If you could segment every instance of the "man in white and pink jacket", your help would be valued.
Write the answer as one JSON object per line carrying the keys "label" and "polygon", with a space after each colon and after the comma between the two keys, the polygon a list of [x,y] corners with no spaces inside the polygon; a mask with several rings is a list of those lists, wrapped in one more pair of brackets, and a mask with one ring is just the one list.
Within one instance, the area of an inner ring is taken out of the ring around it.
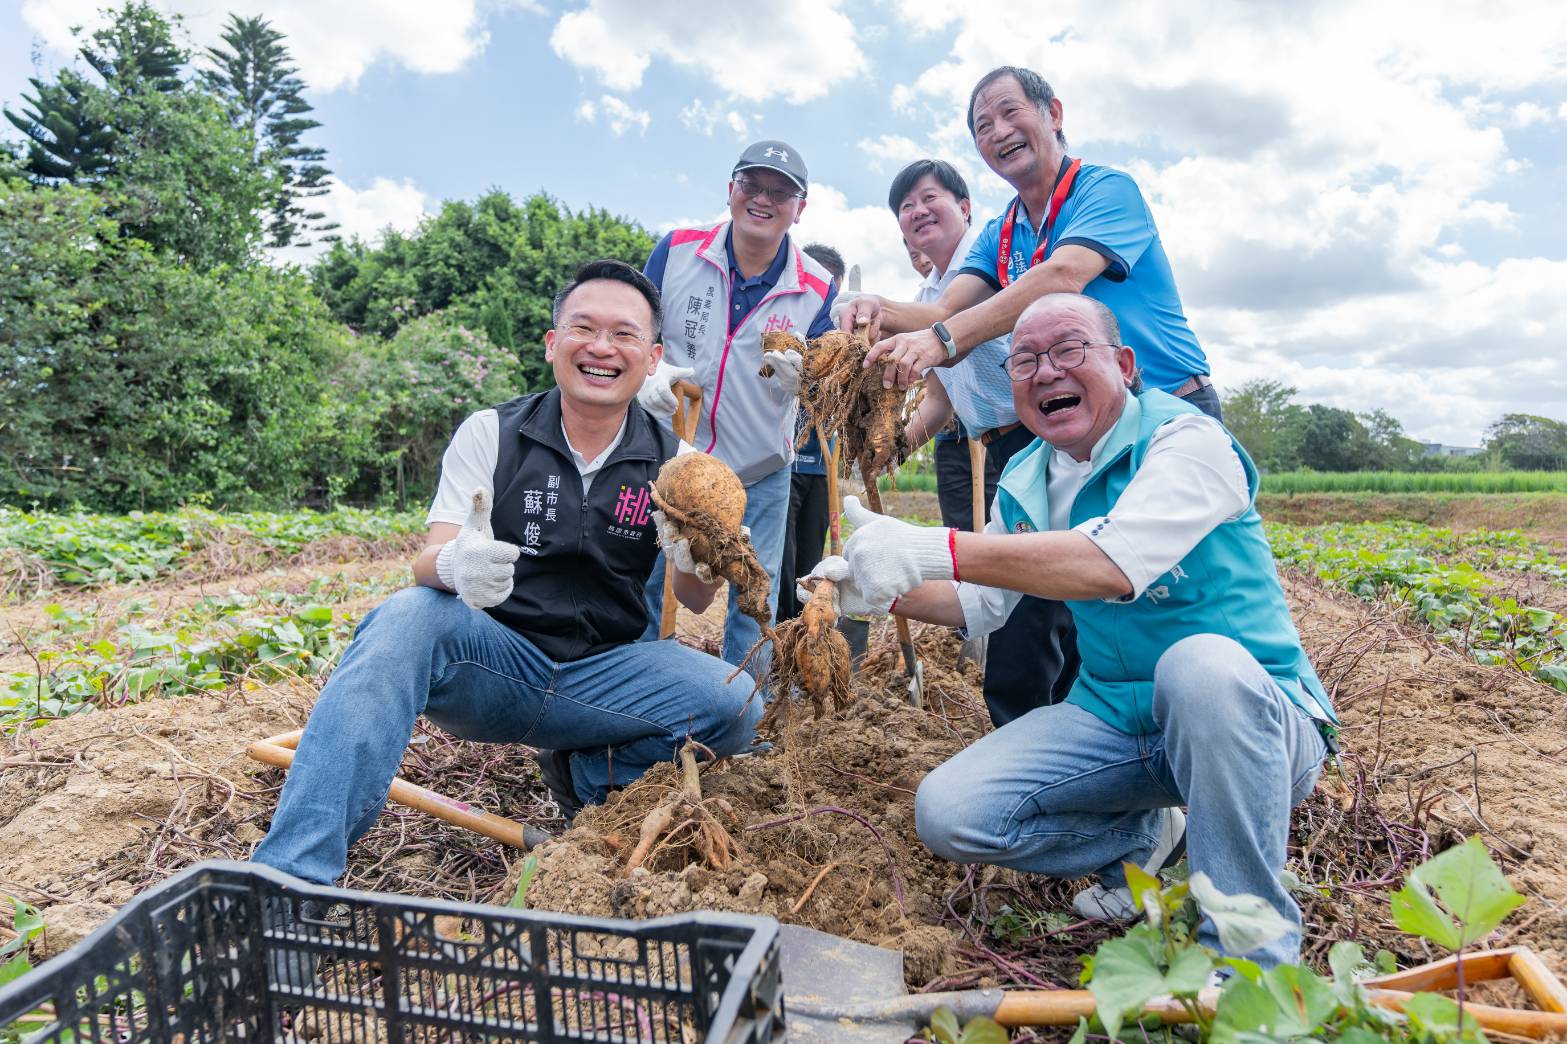
{"label": "man in white and pink jacket", "polygon": [[[776,610],[790,488],[801,359],[796,351],[762,353],[762,333],[782,329],[813,338],[832,329],[830,309],[835,293],[825,268],[805,254],[789,231],[806,209],[807,168],[795,148],[779,141],[759,141],[746,148],[735,165],[727,190],[730,219],[712,227],[674,229],[658,243],[643,270],[660,290],[665,311],[661,333],[665,356],[638,396],[641,404],[668,426],[676,408],[673,384],[684,379],[702,387],[703,401],[695,446],[731,466],[747,489],[744,520],[759,559],[772,580],[768,604]],[[739,612],[731,591],[722,658],[738,665],[761,634],[757,623]],[[664,569],[662,557],[645,589],[651,619],[646,639],[656,638]],[[771,363],[769,378],[758,375],[764,363]]]}

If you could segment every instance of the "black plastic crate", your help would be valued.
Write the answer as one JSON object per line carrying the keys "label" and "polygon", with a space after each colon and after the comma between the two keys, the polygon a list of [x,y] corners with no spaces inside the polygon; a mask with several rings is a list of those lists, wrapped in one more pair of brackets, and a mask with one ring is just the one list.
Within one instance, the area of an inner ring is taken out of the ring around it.
{"label": "black plastic crate", "polygon": [[[767,917],[702,912],[644,921],[600,919],[318,887],[257,864],[213,860],[193,867],[133,900],[86,940],[0,991],[0,1041],[196,1042],[201,1041],[688,1041],[769,1044],[785,1039],[776,921]],[[319,970],[292,986],[278,965],[291,959]],[[280,907],[292,913],[285,928],[277,914]]]}

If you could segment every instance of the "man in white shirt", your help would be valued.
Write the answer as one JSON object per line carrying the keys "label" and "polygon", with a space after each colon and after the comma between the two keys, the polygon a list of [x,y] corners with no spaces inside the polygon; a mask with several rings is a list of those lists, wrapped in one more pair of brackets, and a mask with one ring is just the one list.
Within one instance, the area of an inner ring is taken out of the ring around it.
{"label": "man in white shirt", "polygon": [[[1259,895],[1285,919],[1282,933],[1246,956],[1266,967],[1298,958],[1300,912],[1281,882],[1291,808],[1310,792],[1337,726],[1330,703],[1299,642],[1254,505],[1258,472],[1224,428],[1195,407],[1159,390],[1142,391],[1134,352],[1122,344],[1115,318],[1104,305],[1080,294],[1051,294],[1023,311],[1005,364],[1019,418],[1039,438],[1007,466],[985,534],[916,526],[847,505],[856,529],[841,558],[824,560],[815,573],[836,580],[844,612],[887,611],[980,633],[997,627],[1024,593],[1067,601],[1076,620],[1082,667],[1066,701],[1037,709],[984,737],[930,774],[919,788],[915,812],[920,837],[936,854],[955,861],[993,863],[1068,879],[1098,872],[1101,879],[1073,902],[1082,915],[1129,919],[1138,912],[1124,881],[1124,861],[1156,873],[1189,849],[1192,872],[1205,874],[1222,893]],[[1217,948],[1217,933],[1206,922],[1199,937]]]}
{"label": "man in white shirt", "polygon": [[[1013,455],[1031,444],[1034,434],[1020,424],[1012,400],[1011,383],[1001,367],[1009,351],[1009,336],[982,343],[951,366],[927,370],[924,397],[905,429],[909,447],[918,447],[933,437],[939,501],[943,524],[962,529],[972,528],[973,480],[968,440],[977,438],[985,447],[984,504],[992,502],[1001,472]],[[993,725],[1000,726],[1039,706],[1061,701],[1073,685],[1078,665],[1072,620],[1065,606],[1057,601],[1028,597],[987,641],[989,652],[978,659],[984,667],[983,694]],[[893,178],[888,200],[907,245],[931,260],[932,267],[916,293],[916,304],[936,302],[956,278],[981,231],[972,224],[970,192],[961,174],[949,162],[927,158],[912,162]],[[948,424],[955,415],[958,422],[955,432]]]}
{"label": "man in white shirt", "polygon": [[342,874],[350,845],[375,822],[419,715],[462,739],[538,747],[544,779],[567,817],[670,757],[689,735],[722,757],[748,745],[762,709],[746,676],[731,679],[728,665],[677,643],[639,643],[648,615],[641,595],[662,540],[676,570],[675,595],[698,613],[709,605],[719,584],[701,580],[688,548],[651,506],[648,486],[665,460],[692,447],[680,443],[633,400],[661,355],[659,293],[641,273],[620,261],[586,263],[553,303],[554,328],[544,336],[557,387],[476,412],[463,423],[446,451],[425,547],[412,565],[416,585],[396,593],[366,616],[312,710],[267,836],[254,854],[256,861],[321,884]]}

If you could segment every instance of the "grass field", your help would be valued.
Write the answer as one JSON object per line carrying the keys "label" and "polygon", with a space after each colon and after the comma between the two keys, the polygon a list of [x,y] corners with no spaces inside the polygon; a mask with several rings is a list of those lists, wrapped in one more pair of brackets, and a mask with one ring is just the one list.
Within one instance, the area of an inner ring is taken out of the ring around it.
{"label": "grass field", "polygon": [[1333,492],[1501,494],[1510,493],[1567,492],[1567,471],[1461,472],[1327,472],[1296,471],[1270,473],[1263,477],[1262,492],[1285,494]]}

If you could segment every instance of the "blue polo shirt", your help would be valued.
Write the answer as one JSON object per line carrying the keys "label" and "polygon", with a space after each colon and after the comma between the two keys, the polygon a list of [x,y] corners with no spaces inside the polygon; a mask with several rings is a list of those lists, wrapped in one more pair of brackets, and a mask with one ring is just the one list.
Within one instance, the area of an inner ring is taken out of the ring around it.
{"label": "blue polo shirt", "polygon": [[[1084,287],[1083,293],[1109,306],[1120,324],[1123,342],[1134,349],[1147,386],[1172,392],[1194,375],[1210,373],[1208,362],[1185,317],[1172,272],[1152,216],[1132,177],[1121,171],[1084,162],[1057,217],[1048,253],[1070,243],[1096,251],[1108,261],[1105,270]],[[978,276],[997,291],[1002,290],[997,274],[999,243],[1008,207],[982,229],[960,271]],[[1039,240],[1025,208],[1019,198],[1008,266],[1009,281],[1016,281],[1026,272]]]}
{"label": "blue polo shirt", "polygon": [[[731,228],[726,234],[725,243],[731,287],[728,332],[732,335],[742,320],[753,311],[776,286],[789,258],[789,241],[787,237],[780,244],[777,254],[767,270],[755,277],[747,279],[739,271],[734,251]],[[655,247],[644,267],[644,274],[657,286],[662,287],[672,233],[665,235]],[[821,307],[808,328],[807,337],[816,338],[834,328],[830,315],[831,306],[836,296],[836,286],[829,282],[828,290]]]}

